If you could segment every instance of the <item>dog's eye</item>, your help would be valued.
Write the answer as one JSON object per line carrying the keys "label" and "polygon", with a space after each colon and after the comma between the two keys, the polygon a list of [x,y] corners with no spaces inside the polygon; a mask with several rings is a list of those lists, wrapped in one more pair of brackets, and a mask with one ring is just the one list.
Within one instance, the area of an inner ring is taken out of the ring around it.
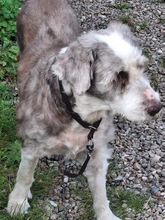
{"label": "dog's eye", "polygon": [[129,79],[129,73],[125,71],[120,71],[117,75],[117,77],[119,85],[121,85],[121,89],[124,89],[128,83]]}
{"label": "dog's eye", "polygon": [[128,72],[124,71],[120,71],[118,74],[118,79],[123,79],[128,80],[129,76]]}

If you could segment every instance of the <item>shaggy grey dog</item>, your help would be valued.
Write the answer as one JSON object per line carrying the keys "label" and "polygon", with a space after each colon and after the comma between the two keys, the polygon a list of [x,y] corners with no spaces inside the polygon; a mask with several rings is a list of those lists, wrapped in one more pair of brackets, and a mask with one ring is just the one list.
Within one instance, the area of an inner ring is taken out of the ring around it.
{"label": "shaggy grey dog", "polygon": [[[101,123],[94,136],[93,140],[95,147],[85,171],[84,175],[87,177],[93,198],[93,206],[98,220],[115,220],[119,219],[111,212],[106,194],[106,185],[107,159],[111,157],[111,151],[107,149],[107,144],[113,137],[113,126],[112,122],[114,114],[121,114],[130,120],[135,121],[141,121],[152,118],[161,108],[159,96],[151,87],[148,80],[143,74],[148,61],[146,57],[142,55],[141,49],[137,46],[136,41],[128,26],[117,22],[111,22],[105,30],[92,31],[84,35],[80,36],[78,23],[72,10],[65,0],[31,0],[26,2],[19,13],[17,22],[18,36],[18,40],[20,48],[20,59],[18,71],[18,83],[20,100],[17,112],[18,135],[23,139],[22,150],[22,158],[17,175],[16,185],[10,195],[7,210],[12,215],[19,213],[26,213],[29,207],[28,199],[32,196],[30,190],[33,180],[33,174],[39,158],[45,156],[49,156],[55,154],[62,154],[69,158],[75,158],[81,156],[86,152],[87,138],[89,131],[72,118],[72,114],[68,109],[63,97],[64,92],[68,99],[71,107],[81,118],[85,122],[92,124],[98,120],[102,119]],[[59,82],[62,82],[62,92],[61,90]]]}

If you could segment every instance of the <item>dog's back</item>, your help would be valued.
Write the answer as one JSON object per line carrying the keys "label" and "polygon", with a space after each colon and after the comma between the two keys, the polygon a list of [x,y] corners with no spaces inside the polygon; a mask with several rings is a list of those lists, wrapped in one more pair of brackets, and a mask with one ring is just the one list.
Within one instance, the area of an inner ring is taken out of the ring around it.
{"label": "dog's back", "polygon": [[[22,7],[17,19],[18,42],[20,49],[20,59],[17,73],[18,77],[19,103],[17,110],[17,118],[18,134],[22,137],[24,132],[27,127],[26,123],[31,117],[25,117],[25,112],[34,110],[38,105],[41,112],[44,100],[48,103],[43,105],[47,109],[42,112],[48,116],[44,116],[46,123],[50,125],[50,123],[58,123],[58,116],[56,120],[52,120],[52,115],[56,115],[54,106],[50,112],[50,107],[53,102],[49,90],[49,86],[47,82],[49,77],[48,70],[50,66],[60,50],[76,39],[78,37],[79,33],[78,21],[72,9],[69,5],[66,0],[29,0]],[[37,105],[38,96],[45,96],[45,98],[42,98]],[[38,93],[38,88],[42,89]],[[33,104],[28,104],[33,102]]]}
{"label": "dog's back", "polygon": [[[25,3],[20,12],[17,19],[17,26],[18,42],[20,50],[20,59],[18,71],[18,87],[23,87],[19,84],[26,81],[26,77],[30,69],[32,69],[37,63],[39,59],[43,56],[52,52],[56,52],[63,47],[67,46],[71,42],[76,39],[79,34],[79,30],[78,23],[77,19],[72,9],[69,5],[66,0],[30,0]],[[20,90],[23,88],[19,88]]]}
{"label": "dog's back", "polygon": [[41,50],[49,49],[53,47],[54,49],[63,47],[67,45],[76,38],[79,34],[78,22],[73,11],[69,5],[66,0],[30,0],[23,6],[18,16],[17,21],[18,41],[20,48],[20,52],[21,54],[28,49],[29,50],[33,46],[37,44],[38,46],[42,44],[42,48],[37,48]]}

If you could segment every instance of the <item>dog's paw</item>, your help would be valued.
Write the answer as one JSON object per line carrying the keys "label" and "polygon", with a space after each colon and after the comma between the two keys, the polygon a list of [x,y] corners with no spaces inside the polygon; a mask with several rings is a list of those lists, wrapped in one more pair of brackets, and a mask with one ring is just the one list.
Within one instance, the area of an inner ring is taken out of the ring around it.
{"label": "dog's paw", "polygon": [[111,213],[110,213],[108,214],[104,214],[98,217],[97,220],[122,220],[113,214]]}
{"label": "dog's paw", "polygon": [[8,213],[12,216],[19,214],[26,214],[28,210],[30,207],[29,203],[28,202],[28,198],[32,199],[32,195],[30,189],[27,195],[27,197],[24,196],[19,193],[17,189],[14,189],[11,193],[9,197],[9,199],[8,204],[6,209]]}
{"label": "dog's paw", "polygon": [[24,200],[20,200],[19,198],[19,200],[15,198],[15,199],[13,198],[11,199],[9,199],[8,205],[6,209],[8,213],[12,216],[19,214],[26,214],[30,206],[28,202],[28,200],[26,197]]}

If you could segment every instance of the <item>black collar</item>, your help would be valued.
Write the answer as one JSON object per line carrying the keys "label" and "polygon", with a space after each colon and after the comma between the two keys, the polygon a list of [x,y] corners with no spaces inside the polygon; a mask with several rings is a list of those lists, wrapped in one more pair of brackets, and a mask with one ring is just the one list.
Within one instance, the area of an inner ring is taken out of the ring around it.
{"label": "black collar", "polygon": [[63,87],[62,82],[63,81],[59,80],[59,86],[61,94],[63,101],[65,104],[68,111],[72,118],[78,122],[79,124],[85,128],[90,129],[90,131],[87,137],[88,139],[88,144],[86,145],[87,151],[87,157],[85,161],[78,174],[74,174],[67,171],[63,171],[65,172],[63,173],[69,177],[76,177],[80,175],[84,172],[89,161],[91,156],[91,154],[94,149],[93,137],[95,132],[96,132],[101,122],[102,118],[101,118],[92,124],[89,123],[83,120],[82,119],[79,114],[73,111],[71,104],[67,95]]}

